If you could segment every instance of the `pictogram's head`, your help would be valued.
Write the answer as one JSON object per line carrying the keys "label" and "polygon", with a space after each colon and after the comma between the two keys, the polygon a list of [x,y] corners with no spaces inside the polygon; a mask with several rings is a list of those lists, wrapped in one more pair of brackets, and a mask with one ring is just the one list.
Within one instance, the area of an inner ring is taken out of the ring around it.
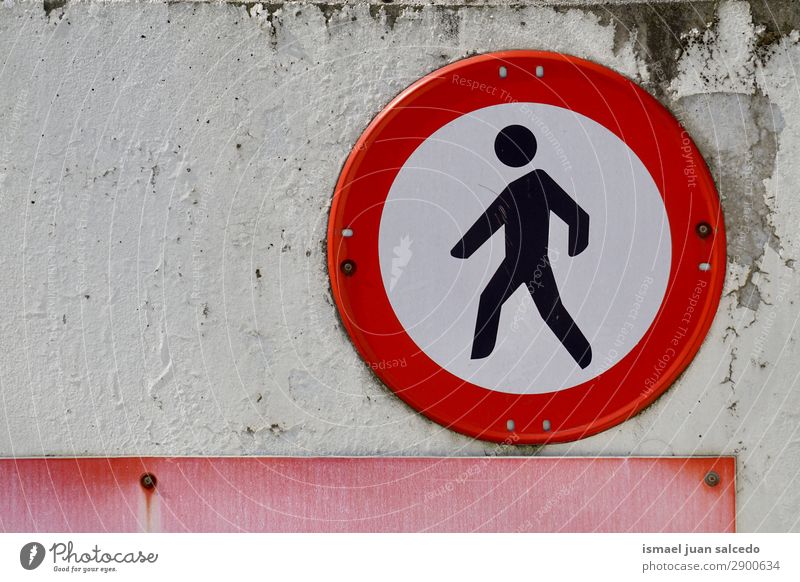
{"label": "pictogram's head", "polygon": [[520,167],[529,163],[535,156],[537,149],[537,142],[533,133],[526,127],[519,125],[510,125],[501,130],[496,137],[494,146],[496,155],[501,162],[508,166],[515,167]]}

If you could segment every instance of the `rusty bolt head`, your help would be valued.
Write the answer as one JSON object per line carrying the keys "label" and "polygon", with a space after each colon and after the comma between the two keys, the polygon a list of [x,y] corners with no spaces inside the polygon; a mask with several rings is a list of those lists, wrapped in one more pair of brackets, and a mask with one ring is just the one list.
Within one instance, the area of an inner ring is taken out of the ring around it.
{"label": "rusty bolt head", "polygon": [[716,487],[720,483],[721,479],[718,473],[714,471],[709,471],[705,476],[704,481],[708,486],[712,487]]}
{"label": "rusty bolt head", "polygon": [[140,483],[143,488],[150,490],[156,487],[157,480],[154,474],[146,473],[140,478]]}
{"label": "rusty bolt head", "polygon": [[348,259],[341,263],[341,269],[343,273],[347,276],[353,275],[356,269],[356,265],[353,261]]}
{"label": "rusty bolt head", "polygon": [[696,230],[697,234],[702,238],[706,238],[712,233],[712,229],[710,225],[706,222],[702,222],[697,225]]}

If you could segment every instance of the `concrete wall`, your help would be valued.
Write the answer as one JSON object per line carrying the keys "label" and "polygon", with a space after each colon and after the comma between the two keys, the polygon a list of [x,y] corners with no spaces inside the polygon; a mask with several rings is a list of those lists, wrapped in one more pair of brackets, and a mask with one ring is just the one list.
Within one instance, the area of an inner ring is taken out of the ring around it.
{"label": "concrete wall", "polygon": [[[572,1],[525,6],[485,0],[426,5],[416,2],[383,4],[130,2],[2,0],[0,8],[0,259],[2,267],[0,334],[0,455],[314,455],[318,454],[437,455],[665,455],[736,454],[739,460],[739,527],[743,530],[800,530],[800,348],[797,343],[800,237],[800,97],[796,70],[800,62],[800,6],[791,0],[656,3]],[[503,447],[460,437],[417,415],[382,386],[361,363],[339,323],[328,288],[324,240],[330,198],[341,165],[365,125],[401,89],[435,68],[476,52],[529,47],[570,53],[606,64],[645,85],[687,125],[715,174],[726,214],[730,250],[729,275],[718,317],[695,362],[668,393],[638,417],[598,436],[570,444],[542,447]]]}

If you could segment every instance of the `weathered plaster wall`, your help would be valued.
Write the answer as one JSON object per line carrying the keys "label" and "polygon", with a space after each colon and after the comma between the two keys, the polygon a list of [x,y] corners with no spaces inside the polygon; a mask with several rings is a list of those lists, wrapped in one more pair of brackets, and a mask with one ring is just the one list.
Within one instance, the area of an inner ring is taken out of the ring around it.
{"label": "weathered plaster wall", "polygon": [[[737,454],[739,459],[739,527],[743,530],[800,530],[800,350],[797,339],[800,196],[800,96],[796,70],[800,62],[800,6],[792,0],[653,3],[570,0],[526,6],[483,0],[438,4],[246,4],[3,0],[0,9],[0,259],[2,266],[0,337],[0,455],[364,454],[435,455],[504,454]],[[400,89],[437,67],[473,53],[506,48],[534,48],[566,52],[601,62],[644,84],[688,126],[716,176],[728,223],[730,257],[728,281],[718,317],[695,362],[664,398],[630,422],[581,442],[540,448],[495,446],[464,438],[421,418],[380,385],[359,361],[337,319],[328,288],[324,240],[329,201],[342,161],[366,124]]]}

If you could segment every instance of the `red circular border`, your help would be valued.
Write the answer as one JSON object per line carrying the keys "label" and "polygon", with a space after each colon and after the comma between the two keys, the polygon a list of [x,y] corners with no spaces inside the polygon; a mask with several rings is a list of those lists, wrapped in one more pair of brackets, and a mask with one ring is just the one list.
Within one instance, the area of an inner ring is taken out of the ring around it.
{"label": "red circular border", "polygon": [[[603,431],[635,415],[659,397],[688,365],[703,341],[718,306],[726,268],[724,224],[713,179],[695,145],[674,117],[638,85],[603,66],[567,55],[533,51],[509,51],[476,56],[452,64],[423,77],[396,97],[372,122],[359,139],[342,170],[333,199],[328,230],[328,262],[333,294],[345,327],[364,360],[387,386],[416,410],[448,428],[480,439],[517,444],[571,441]],[[544,103],[570,109],[597,121],[624,141],[646,166],[663,197],[670,225],[673,251],[670,278],[662,305],[648,331],[632,351],[606,372],[578,386],[552,393],[524,395],[497,392],[471,384],[443,369],[418,348],[396,317],[384,288],[378,257],[378,235],[383,205],[396,175],[413,151],[431,134],[455,118],[480,108],[514,101]],[[695,227],[704,222],[712,226],[712,235],[701,238]],[[358,268],[346,275],[341,265],[351,260]],[[353,229],[353,237],[343,237],[342,230]],[[545,73],[540,79],[534,72],[541,65]],[[710,263],[710,270],[699,270],[700,263]],[[506,67],[506,77],[500,78],[500,67]],[[544,430],[544,420],[550,421],[550,430]]]}

